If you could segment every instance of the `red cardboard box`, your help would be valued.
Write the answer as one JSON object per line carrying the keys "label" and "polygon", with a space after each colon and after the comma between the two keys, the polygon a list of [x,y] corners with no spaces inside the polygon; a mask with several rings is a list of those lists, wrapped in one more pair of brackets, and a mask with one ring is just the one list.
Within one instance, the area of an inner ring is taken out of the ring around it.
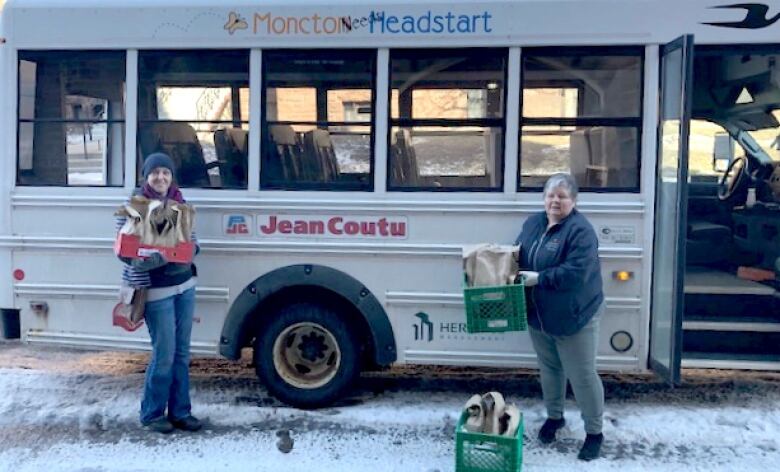
{"label": "red cardboard box", "polygon": [[119,234],[115,242],[114,249],[116,254],[120,256],[132,258],[146,258],[156,252],[161,253],[168,262],[187,263],[193,260],[195,246],[193,242],[180,243],[173,247],[154,246],[141,244],[139,237],[126,234]]}

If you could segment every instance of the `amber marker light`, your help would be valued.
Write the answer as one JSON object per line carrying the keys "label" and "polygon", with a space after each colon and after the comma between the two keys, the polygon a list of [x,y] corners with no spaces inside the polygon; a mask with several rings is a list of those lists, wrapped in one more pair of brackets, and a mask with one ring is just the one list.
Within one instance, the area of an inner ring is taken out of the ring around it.
{"label": "amber marker light", "polygon": [[633,277],[633,272],[627,271],[614,271],[612,274],[612,278],[617,281],[624,282],[631,280]]}

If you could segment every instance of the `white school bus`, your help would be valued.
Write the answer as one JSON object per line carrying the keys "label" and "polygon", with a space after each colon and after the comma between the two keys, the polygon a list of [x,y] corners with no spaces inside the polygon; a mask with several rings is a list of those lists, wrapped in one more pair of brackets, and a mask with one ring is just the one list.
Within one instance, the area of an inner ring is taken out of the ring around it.
{"label": "white school bus", "polygon": [[780,362],[780,310],[777,279],[780,250],[780,4],[712,1],[615,0],[394,2],[325,1],[101,0],[8,0],[0,11],[0,304],[6,324],[19,316],[23,342],[111,349],[149,349],[146,329],[129,332],[111,323],[122,267],[113,253],[113,212],[138,184],[142,158],[155,150],[169,153],[178,165],[177,181],[197,210],[196,227],[201,241],[193,353],[237,359],[245,347],[253,350],[258,374],[276,396],[296,406],[321,406],[342,394],[360,370],[399,364],[534,367],[535,358],[527,332],[467,333],[464,313],[461,250],[467,244],[513,241],[527,216],[542,210],[541,188],[549,174],[569,171],[581,186],[577,205],[598,231],[606,304],[598,350],[599,369],[615,371],[656,371],[673,383],[680,381],[680,366],[778,370]]}

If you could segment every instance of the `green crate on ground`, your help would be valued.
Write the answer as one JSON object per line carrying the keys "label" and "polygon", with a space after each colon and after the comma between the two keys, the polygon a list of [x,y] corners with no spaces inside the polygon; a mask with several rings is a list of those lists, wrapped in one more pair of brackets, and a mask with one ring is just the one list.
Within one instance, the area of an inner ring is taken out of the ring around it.
{"label": "green crate on ground", "polygon": [[527,329],[526,304],[523,284],[512,285],[464,288],[464,300],[467,322],[467,329],[468,333],[489,332],[523,331]]}
{"label": "green crate on ground", "polygon": [[468,432],[462,429],[468,415],[464,412],[459,420],[456,431],[456,472],[520,472],[522,467],[522,460],[524,421],[521,413],[519,427],[514,437],[510,437]]}

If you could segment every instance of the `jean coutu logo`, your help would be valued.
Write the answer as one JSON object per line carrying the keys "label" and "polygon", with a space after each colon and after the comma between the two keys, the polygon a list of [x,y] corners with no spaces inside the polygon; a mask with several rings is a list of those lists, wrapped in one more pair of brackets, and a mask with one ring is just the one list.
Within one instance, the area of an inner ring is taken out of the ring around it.
{"label": "jean coutu logo", "polygon": [[224,217],[225,222],[224,227],[225,234],[230,235],[250,235],[251,224],[248,220],[247,216],[239,214],[231,214]]}

